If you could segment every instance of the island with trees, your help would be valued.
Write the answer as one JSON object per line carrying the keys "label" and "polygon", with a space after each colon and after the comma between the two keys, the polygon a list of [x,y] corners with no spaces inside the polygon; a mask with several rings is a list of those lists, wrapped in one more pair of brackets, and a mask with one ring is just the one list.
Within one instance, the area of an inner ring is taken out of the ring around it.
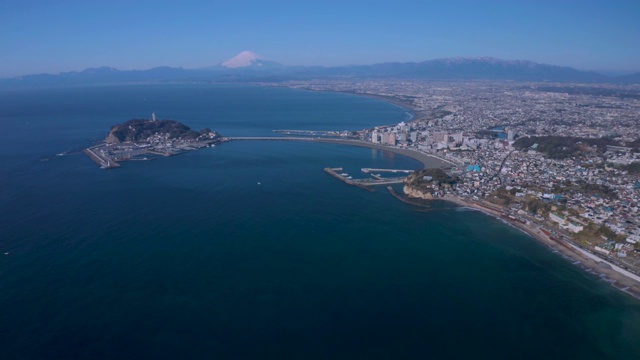
{"label": "island with trees", "polygon": [[154,113],[151,119],[134,119],[113,126],[105,140],[96,145],[83,150],[92,160],[105,169],[120,167],[119,162],[134,160],[153,160],[157,155],[170,156],[214,145],[225,141],[218,133],[207,128],[197,131],[193,130],[187,126],[175,120],[156,120]]}

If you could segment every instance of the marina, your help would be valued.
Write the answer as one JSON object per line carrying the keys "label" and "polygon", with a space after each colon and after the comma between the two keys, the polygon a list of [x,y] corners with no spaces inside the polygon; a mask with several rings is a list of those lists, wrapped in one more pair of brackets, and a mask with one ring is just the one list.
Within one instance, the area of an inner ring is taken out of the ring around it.
{"label": "marina", "polygon": [[374,191],[371,186],[383,185],[396,184],[403,183],[406,177],[382,178],[380,177],[360,179],[356,179],[352,178],[349,174],[343,172],[343,167],[329,168],[330,167],[322,169],[327,173],[336,178],[350,185],[357,186],[365,189],[370,191]]}
{"label": "marina", "polygon": [[117,144],[101,143],[83,150],[86,155],[103,169],[119,168],[122,165],[118,162],[127,161],[147,161],[154,160],[158,156],[167,157],[180,154],[185,152],[197,150],[201,148],[215,146],[216,143],[224,142],[223,138],[214,140],[200,141],[175,140],[170,143],[152,145],[145,142],[129,142]]}

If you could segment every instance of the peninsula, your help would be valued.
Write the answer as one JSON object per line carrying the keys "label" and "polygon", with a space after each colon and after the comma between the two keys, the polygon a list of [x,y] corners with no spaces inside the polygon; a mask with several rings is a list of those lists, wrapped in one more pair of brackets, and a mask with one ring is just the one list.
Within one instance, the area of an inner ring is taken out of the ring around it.
{"label": "peninsula", "polygon": [[105,140],[96,145],[83,150],[90,158],[104,169],[120,167],[119,162],[131,160],[153,160],[155,155],[170,156],[216,144],[225,141],[218,133],[207,128],[197,131],[192,130],[187,126],[175,120],[156,120],[154,112],[151,119],[133,119],[121,124],[113,126]]}

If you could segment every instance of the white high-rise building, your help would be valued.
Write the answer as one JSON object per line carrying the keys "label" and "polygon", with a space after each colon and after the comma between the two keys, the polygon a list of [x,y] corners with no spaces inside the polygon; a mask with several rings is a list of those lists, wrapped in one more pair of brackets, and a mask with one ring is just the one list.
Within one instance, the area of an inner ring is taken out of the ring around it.
{"label": "white high-rise building", "polygon": [[379,132],[377,130],[373,130],[371,134],[371,142],[374,143],[379,143]]}

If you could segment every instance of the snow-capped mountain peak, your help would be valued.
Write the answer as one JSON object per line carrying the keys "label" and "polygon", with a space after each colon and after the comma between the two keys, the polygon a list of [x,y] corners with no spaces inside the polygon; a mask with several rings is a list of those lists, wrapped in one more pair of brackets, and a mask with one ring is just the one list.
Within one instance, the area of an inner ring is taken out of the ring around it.
{"label": "snow-capped mountain peak", "polygon": [[228,68],[238,68],[252,66],[261,66],[263,59],[258,55],[250,51],[244,51],[230,59],[222,63],[221,65]]}

